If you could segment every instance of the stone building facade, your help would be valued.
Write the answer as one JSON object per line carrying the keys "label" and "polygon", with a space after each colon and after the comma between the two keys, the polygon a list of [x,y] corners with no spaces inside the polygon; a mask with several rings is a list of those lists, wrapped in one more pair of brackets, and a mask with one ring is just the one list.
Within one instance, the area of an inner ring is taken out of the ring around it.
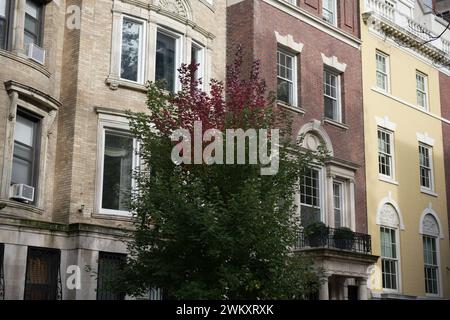
{"label": "stone building facade", "polygon": [[[37,0],[0,0],[0,118],[3,123],[0,127],[0,245],[1,295],[6,299],[90,299],[121,298],[120,294],[110,292],[102,287],[103,273],[112,269],[126,251],[122,238],[123,231],[131,227],[129,213],[120,193],[134,183],[127,173],[136,163],[135,142],[127,133],[128,125],[124,110],[146,111],[146,80],[166,79],[168,91],[178,88],[176,68],[194,60],[200,64],[199,71],[202,78],[223,80],[225,72],[226,8],[224,1],[210,0],[68,0],[45,1]],[[80,289],[67,285],[67,279],[79,270]]]}

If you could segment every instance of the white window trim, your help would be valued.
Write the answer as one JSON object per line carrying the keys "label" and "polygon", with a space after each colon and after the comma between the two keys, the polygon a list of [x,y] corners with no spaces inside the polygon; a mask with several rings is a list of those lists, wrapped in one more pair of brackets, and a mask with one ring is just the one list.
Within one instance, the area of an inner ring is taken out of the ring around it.
{"label": "white window trim", "polygon": [[[102,208],[103,177],[104,156],[105,138],[105,134],[107,130],[128,133],[130,129],[128,121],[126,117],[122,116],[103,113],[98,113],[99,119],[97,141],[97,159],[96,190],[95,194],[96,202],[96,213],[99,215],[127,217],[132,217],[132,212],[128,211],[107,209]],[[133,137],[133,157],[132,161],[133,169],[138,168],[140,163],[139,158],[136,153],[139,147],[137,140]],[[136,182],[133,178],[131,187],[133,191],[136,186]]]}
{"label": "white window trim", "polygon": [[[325,67],[324,70],[325,73],[329,73],[335,76],[336,78],[336,98],[326,95],[325,91],[323,92],[323,96],[335,100],[337,103],[337,119],[330,119],[332,120],[341,123],[343,122],[342,113],[342,104],[341,83],[341,74],[332,70],[329,68]],[[325,85],[325,78],[323,81],[323,85]],[[325,117],[328,119],[330,118]]]}
{"label": "white window trim", "polygon": [[[325,21],[336,27],[337,27],[338,19],[338,13],[337,0],[331,0],[333,8],[332,8],[333,10],[331,11],[327,9],[327,11],[328,11],[332,12],[333,16],[333,20],[334,21],[330,22],[326,20]],[[322,16],[325,20],[325,16],[323,15],[324,9],[324,5],[323,7],[324,0],[322,0]]]}
{"label": "white window trim", "polygon": [[[205,78],[204,80],[205,69],[206,63],[205,46],[194,40],[191,40],[191,50],[190,50],[192,53],[192,47],[194,47],[198,49],[200,53],[200,61],[198,61],[199,65],[198,69],[197,70],[197,78],[202,80],[202,84],[198,86],[202,90],[205,86]],[[191,55],[190,60],[189,64],[192,60],[192,56]]]}
{"label": "white window trim", "polygon": [[[154,38],[154,45],[155,51],[157,46],[157,37],[158,33],[162,33],[168,36],[173,38],[175,41],[175,73],[174,80],[175,78],[174,89],[175,93],[181,89],[181,84],[179,78],[179,74],[178,69],[180,68],[183,61],[184,49],[182,44],[184,43],[184,35],[175,31],[172,31],[164,26],[158,25],[155,31]],[[154,57],[154,73],[152,78],[155,80],[156,78],[156,51]]]}
{"label": "white window trim", "polygon": [[[381,228],[393,229],[395,232],[396,249],[397,263],[397,272],[396,276],[397,284],[397,289],[394,289],[384,288],[382,284],[382,289],[383,293],[401,293],[402,291],[402,285],[401,264],[401,257],[400,252],[401,254],[400,245],[400,230],[398,226],[397,227],[384,225],[380,225],[379,231],[380,245],[380,263],[382,263],[383,256],[382,258],[381,253]],[[381,277],[383,277],[382,271],[382,267],[380,268],[381,273]]]}
{"label": "white window trim", "polygon": [[[375,66],[376,70],[375,77],[375,87],[382,91],[386,93],[390,93],[391,90],[390,85],[390,56],[378,50],[376,50],[376,56],[379,55],[385,58],[386,71],[385,72],[378,70],[377,65],[376,67],[377,61],[376,59],[375,61]],[[382,88],[378,87],[377,82],[377,77],[376,77],[378,72],[379,72],[386,76],[386,88]]]}
{"label": "white window trim", "polygon": [[[319,185],[319,203],[320,217],[320,221],[327,223],[328,218],[327,218],[326,214],[325,205],[325,197],[326,193],[325,190],[326,184],[325,175],[325,171],[323,167],[318,167],[314,166],[310,168],[318,171]],[[314,207],[308,204],[304,204],[301,202],[301,198],[300,183],[298,189],[297,195],[298,193],[299,213],[300,218],[301,216],[301,206],[305,206],[312,207]]]}
{"label": "white window trim", "polygon": [[[292,57],[292,83],[293,87],[292,100],[292,105],[290,106],[298,108],[299,107],[298,100],[298,91],[297,74],[298,72],[297,65],[298,67],[297,58],[298,55],[294,52],[288,49],[286,49],[282,46],[278,46],[277,49],[277,55],[279,51],[280,52],[291,57]],[[286,105],[287,104],[283,101],[279,100],[276,101],[280,104]],[[277,79],[279,78],[278,73],[277,71]],[[289,81],[289,80],[282,78],[283,79]]]}
{"label": "white window trim", "polygon": [[[434,238],[436,245],[436,254],[437,271],[437,275],[438,279],[437,280],[438,288],[438,292],[437,294],[429,293],[426,292],[426,286],[425,289],[425,295],[428,297],[432,297],[436,298],[438,297],[442,297],[442,278],[440,253],[440,249],[439,236],[426,234],[427,233],[423,233],[422,236],[422,245],[423,243],[423,237],[429,237]],[[424,253],[424,248],[422,248],[422,253]],[[425,269],[425,260],[423,266]],[[425,281],[425,276],[424,278],[424,283]]]}
{"label": "white window trim", "polygon": [[[377,140],[378,138],[378,131],[382,131],[390,136],[390,142],[391,154],[390,152],[391,160],[391,175],[386,175],[379,172],[379,168],[377,169],[379,177],[379,180],[389,182],[391,182],[395,184],[399,184],[398,183],[395,179],[396,175],[395,154],[395,135],[394,131],[392,131],[381,126],[377,126]],[[379,154],[378,145],[378,141],[377,143],[377,166],[379,166],[379,160],[378,158]]]}
{"label": "white window trim", "polygon": [[[424,81],[424,91],[418,88],[417,85],[417,80],[416,83],[416,103],[417,107],[423,109],[427,111],[429,110],[429,95],[428,80],[428,76],[424,73],[420,71],[416,70],[416,77],[418,75],[422,77]],[[425,95],[425,104],[424,106],[420,106],[418,103],[417,98],[417,91],[419,91]]]}
{"label": "white window trim", "polygon": [[419,184],[421,192],[434,194],[435,190],[434,166],[434,162],[433,147],[424,143],[420,142],[419,143],[419,147],[427,148],[429,155],[430,168],[429,166],[430,174],[430,188],[425,187],[421,185],[420,176],[420,166],[421,168],[420,161],[420,151],[419,154]]}
{"label": "white window trim", "polygon": [[[120,32],[119,51],[118,55],[119,61],[118,60],[119,74],[119,80],[137,84],[144,84],[144,77],[146,65],[145,60],[146,62],[146,37],[147,39],[146,32],[147,27],[146,25],[146,21],[126,14],[122,14],[120,18]],[[139,49],[138,70],[137,81],[133,81],[128,79],[121,78],[122,49],[123,23],[124,18],[141,24],[139,43],[140,44]]]}

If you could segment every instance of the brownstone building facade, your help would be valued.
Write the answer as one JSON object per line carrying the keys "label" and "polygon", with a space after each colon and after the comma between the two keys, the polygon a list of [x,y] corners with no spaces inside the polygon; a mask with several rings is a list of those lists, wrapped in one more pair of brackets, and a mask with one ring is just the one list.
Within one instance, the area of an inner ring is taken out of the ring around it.
{"label": "brownstone building facade", "polygon": [[294,121],[293,134],[307,148],[313,149],[323,143],[331,153],[331,159],[325,166],[314,169],[301,181],[297,201],[301,220],[304,227],[314,221],[321,221],[335,230],[346,227],[357,233],[361,246],[345,252],[336,247],[330,239],[332,231],[322,249],[315,249],[301,237],[298,250],[312,254],[318,266],[325,269],[325,282],[320,291],[320,299],[367,298],[366,282],[369,272],[369,268],[376,259],[370,252],[370,237],[365,237],[367,230],[366,196],[365,189],[363,108],[362,93],[362,71],[359,32],[358,1],[337,1],[302,0],[294,1],[245,0],[229,2],[227,13],[227,31],[229,54],[234,45],[241,44],[245,50],[247,63],[254,59],[261,59],[262,75],[271,90],[277,92],[278,106],[289,111]]}
{"label": "brownstone building facade", "polygon": [[225,71],[225,3],[214,0],[78,0],[43,1],[39,0],[0,0],[0,119],[3,123],[0,127],[0,299],[116,299],[125,297],[104,288],[104,271],[113,269],[126,252],[122,231],[130,227],[131,216],[121,192],[132,187],[131,169],[137,165],[136,142],[129,134],[125,110],[146,111],[146,80],[167,79],[168,90],[178,89],[177,68],[194,60],[200,63],[199,73],[206,80],[213,78],[223,80]]}

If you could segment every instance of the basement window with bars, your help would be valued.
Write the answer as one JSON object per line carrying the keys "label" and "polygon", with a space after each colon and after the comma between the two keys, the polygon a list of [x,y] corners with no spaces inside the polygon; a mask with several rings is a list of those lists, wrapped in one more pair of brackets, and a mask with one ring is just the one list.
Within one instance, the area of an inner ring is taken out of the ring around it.
{"label": "basement window with bars", "polygon": [[29,247],[28,250],[25,287],[24,300],[60,300],[62,296],[60,272],[60,251],[55,249],[39,248]]}
{"label": "basement window with bars", "polygon": [[384,227],[380,227],[381,241],[381,252],[382,274],[382,280],[383,288],[385,289],[397,291],[398,289],[398,252],[396,234],[396,229]]}
{"label": "basement window with bars", "polygon": [[117,253],[104,252],[100,252],[98,262],[97,294],[97,300],[125,300],[125,293],[118,291],[115,287],[114,279],[116,279],[121,270],[122,265],[125,263],[126,255]]}

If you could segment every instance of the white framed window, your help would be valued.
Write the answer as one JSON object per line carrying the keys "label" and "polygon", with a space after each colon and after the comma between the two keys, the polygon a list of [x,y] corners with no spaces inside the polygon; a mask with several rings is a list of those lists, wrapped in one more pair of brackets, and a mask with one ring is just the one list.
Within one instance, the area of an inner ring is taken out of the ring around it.
{"label": "white framed window", "polygon": [[325,21],[335,26],[337,25],[337,4],[336,0],[323,0],[322,3],[322,16]]}
{"label": "white framed window", "polygon": [[182,55],[181,48],[181,42],[182,36],[166,29],[160,27],[157,29],[156,42],[155,69],[155,81],[163,81],[165,84],[165,89],[171,92],[175,92],[178,88],[178,69],[181,65],[181,59]]}
{"label": "white framed window", "polygon": [[333,181],[333,206],[334,222],[334,226],[335,228],[339,228],[344,226],[344,220],[343,222],[344,214],[344,205],[345,201],[344,196],[344,185],[342,182],[338,181]]}
{"label": "white framed window", "polygon": [[306,170],[306,171],[300,182],[300,193],[301,215],[302,224],[307,225],[312,222],[319,221],[323,221],[322,204],[322,170],[317,168],[310,168]]}
{"label": "white framed window", "polygon": [[416,87],[417,105],[422,108],[426,110],[428,110],[428,77],[424,73],[417,71],[416,72]]}
{"label": "white framed window", "polygon": [[133,171],[139,168],[139,158],[137,154],[138,148],[138,142],[129,132],[128,126],[124,121],[121,125],[117,120],[106,117],[100,120],[99,144],[97,174],[98,174],[97,189],[97,202],[98,212],[102,214],[122,216],[131,216],[129,205],[132,193],[136,185],[133,176]]}
{"label": "white framed window", "polygon": [[191,63],[194,64],[198,64],[195,77],[198,81],[198,79],[202,79],[202,81],[204,76],[205,56],[204,51],[204,47],[199,44],[195,42],[192,42],[191,47]]}
{"label": "white framed window", "polygon": [[387,130],[379,127],[378,130],[378,152],[379,174],[392,180],[395,176],[394,173],[395,169],[394,164],[394,145],[393,136],[394,138],[393,132]]}
{"label": "white framed window", "polygon": [[324,109],[325,117],[338,122],[342,122],[341,85],[340,75],[327,69],[324,69],[323,76],[323,82],[324,104]]}
{"label": "white framed window", "polygon": [[434,186],[433,162],[432,147],[428,146],[424,144],[420,143],[419,146],[419,156],[420,178],[420,187],[433,192]]}
{"label": "white framed window", "polygon": [[145,21],[127,16],[122,16],[121,25],[121,39],[120,62],[120,77],[121,79],[138,83],[143,83],[145,47]]}
{"label": "white framed window", "polygon": [[277,99],[285,104],[293,106],[297,106],[297,58],[296,54],[290,52],[279,48],[277,51]]}
{"label": "white framed window", "polygon": [[376,53],[376,84],[378,88],[386,92],[389,92],[389,68],[389,56],[377,50]]}
{"label": "white framed window", "polygon": [[438,249],[436,241],[436,237],[427,235],[423,235],[424,273],[426,294],[435,295],[439,295],[440,290],[439,289],[439,270]]}
{"label": "white framed window", "polygon": [[42,1],[34,0],[26,0],[25,9],[24,39],[24,47],[27,48],[29,44],[35,44],[41,47],[43,35],[43,15],[44,5]]}
{"label": "white framed window", "polygon": [[390,291],[399,291],[399,263],[397,237],[397,229],[385,227],[380,227],[381,245],[381,253],[382,275],[382,283],[383,289]]}

